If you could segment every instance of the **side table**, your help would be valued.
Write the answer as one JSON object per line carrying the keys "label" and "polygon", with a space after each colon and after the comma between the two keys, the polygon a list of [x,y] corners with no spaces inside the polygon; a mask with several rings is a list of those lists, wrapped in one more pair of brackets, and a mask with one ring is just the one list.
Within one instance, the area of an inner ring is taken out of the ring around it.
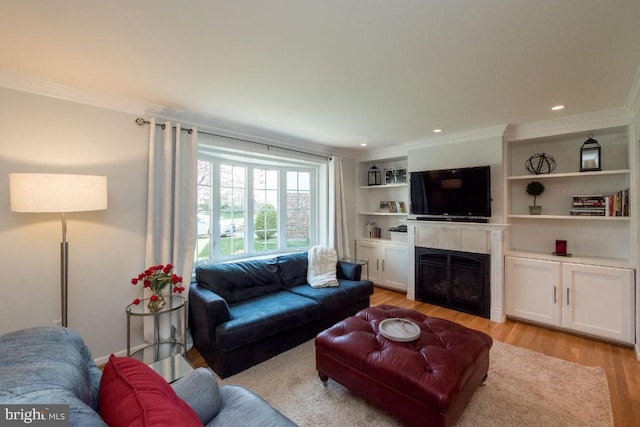
{"label": "side table", "polygon": [[[165,297],[166,301],[166,306],[161,310],[157,312],[150,312],[147,306],[149,299],[142,299],[138,305],[131,304],[126,307],[127,319],[127,355],[138,359],[147,364],[151,364],[170,357],[177,354],[185,355],[187,346],[186,339],[186,326],[187,322],[186,313],[186,300],[181,296],[172,296]],[[153,341],[148,345],[132,353],[131,352],[131,316],[153,317]],[[182,315],[181,336],[166,340],[162,340],[160,336],[160,320],[170,321],[172,311]],[[164,317],[168,319],[161,319]]]}

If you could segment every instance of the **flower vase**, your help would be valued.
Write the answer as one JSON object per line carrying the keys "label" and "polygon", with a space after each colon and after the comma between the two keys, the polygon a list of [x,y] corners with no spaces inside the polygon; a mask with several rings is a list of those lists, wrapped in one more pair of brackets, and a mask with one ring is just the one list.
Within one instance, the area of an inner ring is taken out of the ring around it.
{"label": "flower vase", "polygon": [[149,303],[148,304],[148,308],[151,313],[155,313],[160,311],[165,307],[166,303],[165,298],[161,295],[156,295],[158,299],[150,299]]}

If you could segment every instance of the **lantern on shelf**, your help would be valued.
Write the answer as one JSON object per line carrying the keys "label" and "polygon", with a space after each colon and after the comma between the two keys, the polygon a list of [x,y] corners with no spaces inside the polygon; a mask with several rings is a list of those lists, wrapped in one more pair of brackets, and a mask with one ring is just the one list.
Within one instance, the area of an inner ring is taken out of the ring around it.
{"label": "lantern on shelf", "polygon": [[369,186],[376,185],[381,185],[381,172],[374,164],[368,171],[368,184]]}
{"label": "lantern on shelf", "polygon": [[593,135],[589,135],[589,137],[582,145],[580,151],[580,172],[589,171],[601,171],[601,147],[597,140],[593,139]]}

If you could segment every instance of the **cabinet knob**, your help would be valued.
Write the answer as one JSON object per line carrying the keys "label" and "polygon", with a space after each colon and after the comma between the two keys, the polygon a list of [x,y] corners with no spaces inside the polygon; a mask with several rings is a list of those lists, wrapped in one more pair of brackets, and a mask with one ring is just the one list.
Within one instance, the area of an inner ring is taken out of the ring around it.
{"label": "cabinet knob", "polygon": [[567,291],[566,294],[567,292],[566,303],[568,307],[570,304],[570,290],[571,289],[567,288]]}
{"label": "cabinet knob", "polygon": [[554,285],[553,290],[553,298],[554,304],[557,304],[557,286]]}

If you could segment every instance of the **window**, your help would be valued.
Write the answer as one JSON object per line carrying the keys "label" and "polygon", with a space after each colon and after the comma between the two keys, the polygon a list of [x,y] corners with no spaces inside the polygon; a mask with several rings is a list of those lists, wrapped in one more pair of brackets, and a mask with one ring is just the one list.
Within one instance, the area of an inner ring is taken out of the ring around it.
{"label": "window", "polygon": [[209,149],[200,151],[198,165],[197,237],[195,262],[218,261],[307,249],[318,241],[318,178],[320,165],[294,160],[248,157]]}

